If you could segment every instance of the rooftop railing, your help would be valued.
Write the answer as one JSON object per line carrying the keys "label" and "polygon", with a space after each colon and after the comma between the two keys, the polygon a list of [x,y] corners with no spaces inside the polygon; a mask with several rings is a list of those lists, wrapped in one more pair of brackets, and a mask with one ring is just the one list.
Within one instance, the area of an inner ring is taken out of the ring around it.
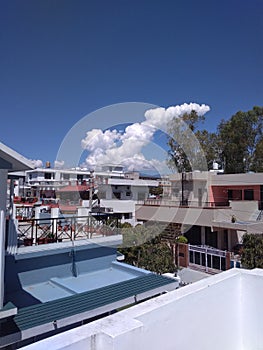
{"label": "rooftop railing", "polygon": [[229,207],[229,203],[228,201],[220,202],[203,202],[186,200],[186,199],[182,201],[182,200],[177,201],[173,200],[165,199],[146,199],[148,200],[139,201],[136,203],[140,205],[151,206],[158,206],[179,207],[195,207],[212,208],[216,208]]}
{"label": "rooftop railing", "polygon": [[117,235],[119,232],[118,228],[113,225],[108,225],[89,216],[73,216],[75,217],[57,218],[47,218],[23,220],[18,220],[18,246],[38,245],[41,244],[52,243],[66,241],[72,241],[86,238],[91,239],[95,237]]}

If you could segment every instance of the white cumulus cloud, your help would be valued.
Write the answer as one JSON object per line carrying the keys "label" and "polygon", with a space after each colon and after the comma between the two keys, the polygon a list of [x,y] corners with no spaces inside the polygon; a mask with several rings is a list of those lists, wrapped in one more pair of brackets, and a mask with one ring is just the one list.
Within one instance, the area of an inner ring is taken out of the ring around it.
{"label": "white cumulus cloud", "polygon": [[202,116],[210,110],[209,106],[203,104],[191,103],[168,107],[167,109],[161,107],[145,111],[145,119],[140,123],[137,122],[126,127],[124,131],[93,129],[87,132],[85,138],[80,142],[83,149],[88,151],[88,156],[85,162],[88,168],[94,168],[99,165],[110,163],[117,164],[123,164],[129,170],[138,170],[163,167],[164,163],[156,159],[147,160],[142,153],[143,148],[151,143],[155,131],[159,129],[165,131],[168,124],[173,118],[180,117],[186,113],[190,113],[194,109],[199,116]]}
{"label": "white cumulus cloud", "polygon": [[85,140],[84,138],[81,142],[82,148],[92,152],[95,152],[97,149],[106,150],[110,148],[115,148],[116,146],[116,142],[120,137],[120,135],[117,130],[107,130],[103,132],[101,129],[91,129],[93,130],[87,132],[86,135]]}
{"label": "white cumulus cloud", "polygon": [[62,159],[62,161],[55,160],[54,164],[54,168],[58,169],[62,169],[65,163]]}
{"label": "white cumulus cloud", "polygon": [[31,160],[32,164],[33,162],[34,168],[39,168],[43,167],[43,161],[41,160]]}
{"label": "white cumulus cloud", "polygon": [[187,104],[185,103],[181,105],[171,106],[166,109],[161,107],[153,109],[151,109],[145,112],[145,116],[146,120],[144,123],[150,125],[159,129],[165,129],[165,126],[174,118],[181,117],[186,113],[191,113],[192,110],[195,110],[198,115],[198,116],[202,116],[210,110],[210,107],[204,104],[200,105],[196,103],[191,103]]}

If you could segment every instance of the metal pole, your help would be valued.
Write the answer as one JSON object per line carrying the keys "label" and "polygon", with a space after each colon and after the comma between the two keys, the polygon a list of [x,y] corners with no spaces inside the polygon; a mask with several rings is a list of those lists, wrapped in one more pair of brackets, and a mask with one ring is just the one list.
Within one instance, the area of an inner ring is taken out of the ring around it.
{"label": "metal pole", "polygon": [[5,213],[2,209],[0,212],[0,255],[1,253],[0,260],[0,309],[4,308],[3,307],[4,299],[4,281],[5,261]]}
{"label": "metal pole", "polygon": [[0,169],[0,309],[3,308],[4,298],[4,284],[5,262],[5,242],[6,214],[7,192],[7,183],[8,173],[6,169]]}
{"label": "metal pole", "polygon": [[89,197],[89,208],[91,213],[92,209],[92,200],[93,186],[93,182],[94,180],[93,175],[93,171],[90,171],[90,182]]}
{"label": "metal pole", "polygon": [[207,248],[205,248],[205,262],[206,268],[205,269],[207,273],[208,271],[208,265],[207,252]]}
{"label": "metal pole", "polygon": [[181,205],[186,205],[185,194],[184,196],[185,187],[186,177],[186,173],[184,172],[182,172],[181,187],[182,194],[181,195],[181,203],[182,201]]}

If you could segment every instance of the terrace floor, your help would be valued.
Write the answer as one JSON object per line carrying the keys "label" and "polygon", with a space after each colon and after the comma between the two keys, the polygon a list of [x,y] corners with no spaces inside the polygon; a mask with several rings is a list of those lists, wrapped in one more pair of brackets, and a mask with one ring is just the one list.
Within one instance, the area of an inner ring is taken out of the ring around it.
{"label": "terrace floor", "polygon": [[[45,302],[58,299],[92,290],[138,277],[138,271],[137,273],[127,267],[125,270],[118,267],[118,263],[112,263],[112,266],[108,268],[91,272],[83,273],[76,276],[78,277],[71,276],[60,278],[55,277],[41,283],[32,284],[23,286],[23,290],[32,295],[33,297],[41,302]],[[22,296],[18,291],[16,294],[13,294],[12,299],[13,303],[17,305]]]}

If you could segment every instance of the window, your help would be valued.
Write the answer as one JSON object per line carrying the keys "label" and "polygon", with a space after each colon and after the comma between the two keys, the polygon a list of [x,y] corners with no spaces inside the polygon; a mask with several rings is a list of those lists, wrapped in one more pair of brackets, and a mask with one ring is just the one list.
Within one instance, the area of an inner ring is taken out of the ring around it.
{"label": "window", "polygon": [[138,195],[138,200],[145,200],[146,198],[146,193],[142,192],[139,192]]}
{"label": "window", "polygon": [[66,173],[63,173],[63,180],[69,180],[70,178],[70,174]]}
{"label": "window", "polygon": [[254,190],[252,189],[245,189],[244,192],[244,200],[254,200]]}
{"label": "window", "polygon": [[45,173],[44,178],[47,179],[52,179],[52,173]]}
{"label": "window", "polygon": [[233,189],[229,189],[228,192],[228,200],[242,200],[242,190]]}
{"label": "window", "polygon": [[132,217],[132,213],[124,213],[124,219],[131,219]]}
{"label": "window", "polygon": [[119,192],[113,192],[113,197],[114,195],[115,199],[121,199],[121,193]]}
{"label": "window", "polygon": [[217,248],[217,238],[218,234],[217,231],[212,232],[210,227],[205,227],[205,237],[206,245]]}

